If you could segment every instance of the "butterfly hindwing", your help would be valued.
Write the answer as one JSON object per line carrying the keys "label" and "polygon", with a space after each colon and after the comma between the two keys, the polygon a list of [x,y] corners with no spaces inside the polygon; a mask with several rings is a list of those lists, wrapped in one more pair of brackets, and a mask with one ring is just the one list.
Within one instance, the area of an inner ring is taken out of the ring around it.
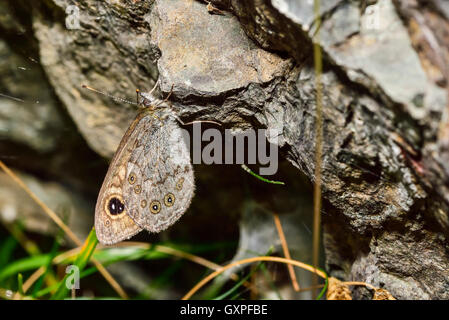
{"label": "butterfly hindwing", "polygon": [[124,199],[128,209],[127,213],[140,227],[152,232],[159,232],[167,228],[179,219],[189,206],[194,193],[194,178],[189,151],[183,131],[170,113],[156,113],[156,117],[145,131],[145,136],[134,148],[128,161],[125,181],[124,194],[129,195]]}

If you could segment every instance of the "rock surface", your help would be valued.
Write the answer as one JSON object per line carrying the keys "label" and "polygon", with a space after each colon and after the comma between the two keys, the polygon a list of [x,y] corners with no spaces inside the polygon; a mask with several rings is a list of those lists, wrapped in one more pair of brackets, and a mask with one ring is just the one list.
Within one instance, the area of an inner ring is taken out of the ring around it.
{"label": "rock surface", "polygon": [[169,91],[172,84],[174,94],[178,97],[191,95],[207,97],[217,96],[233,90],[244,88],[253,83],[266,83],[282,75],[288,66],[288,63],[276,55],[261,49],[248,39],[234,15],[210,15],[199,2],[177,1],[161,1],[154,4],[151,19],[151,42],[163,52],[158,62],[158,67],[163,91]]}
{"label": "rock surface", "polygon": [[[35,195],[45,203],[48,207],[59,215],[59,216],[80,239],[84,239],[88,234],[91,228],[90,208],[92,204],[86,202],[80,194],[73,194],[72,190],[62,187],[57,183],[40,181],[33,177],[19,172],[18,175],[26,184]],[[41,208],[37,207],[32,199],[14,182],[3,171],[0,175],[0,221],[5,224],[12,224],[18,220],[27,230],[48,235],[56,235],[59,229],[48,216],[45,215]]]}
{"label": "rock surface", "polygon": [[0,86],[10,94],[8,95],[0,95],[2,106],[0,110],[0,134],[3,139],[7,139],[17,143],[24,144],[38,151],[47,152],[55,149],[58,142],[58,133],[62,133],[64,129],[64,122],[56,105],[55,97],[51,94],[51,90],[46,80],[42,70],[35,59],[31,57],[26,58],[14,53],[5,41],[0,40],[0,66],[1,82]]}
{"label": "rock surface", "polygon": [[[42,65],[51,86],[91,148],[103,157],[111,157],[137,109],[82,90],[80,84],[85,83],[112,94],[132,100],[135,87],[149,92],[158,76],[161,81],[161,91],[167,95],[173,85],[172,101],[181,118],[189,120],[206,119],[219,121],[231,128],[265,128],[278,130],[282,157],[287,159],[313,182],[315,169],[316,81],[313,65],[313,43],[319,44],[324,54],[324,71],[322,76],[324,133],[323,160],[323,220],[326,267],[330,274],[341,279],[367,282],[386,289],[399,299],[449,299],[449,293],[449,194],[448,77],[449,45],[447,7],[443,1],[386,0],[372,1],[324,1],[321,11],[322,25],[318,34],[311,1],[276,0],[228,0],[212,1],[225,15],[209,15],[204,2],[182,0],[162,1],[78,1],[79,27],[67,29],[65,9],[73,2],[66,0],[55,0],[35,4],[26,24],[32,26]],[[48,144],[17,140],[36,148],[52,148],[51,138],[45,138]],[[61,125],[56,117],[41,120],[56,128]],[[355,290],[354,298],[364,298],[364,292]],[[6,30],[4,19],[0,21],[0,27],[11,34],[15,32]],[[25,1],[18,1],[18,7],[26,8]],[[14,121],[24,122],[19,113]],[[8,5],[0,5],[1,10],[8,10]],[[7,138],[16,140],[13,131]]]}

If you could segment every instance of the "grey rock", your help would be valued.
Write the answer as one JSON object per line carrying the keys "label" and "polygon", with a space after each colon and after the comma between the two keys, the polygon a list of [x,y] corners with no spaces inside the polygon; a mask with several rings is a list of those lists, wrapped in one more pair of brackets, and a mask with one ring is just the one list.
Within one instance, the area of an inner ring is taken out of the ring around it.
{"label": "grey rock", "polygon": [[[282,256],[283,252],[278,232],[275,226],[274,219],[272,212],[267,211],[256,203],[248,201],[244,206],[242,216],[239,223],[240,231],[239,245],[235,255],[231,262],[253,257],[277,254]],[[312,209],[310,199],[298,197],[295,210],[292,212],[285,212],[279,217],[292,259],[297,259],[301,261],[311,261],[311,252],[310,245],[312,238],[310,221],[307,216]],[[312,274],[305,270],[295,267],[294,269],[300,284],[304,288],[312,285]],[[290,298],[302,298],[311,299],[310,292],[303,293],[295,295],[290,291]],[[227,271],[226,274],[235,273],[242,269],[245,265],[235,267]],[[287,267],[283,265],[279,269],[287,271]],[[287,298],[284,294],[282,298]]]}
{"label": "grey rock", "polygon": [[[81,194],[76,194],[71,190],[63,187],[58,183],[38,180],[34,177],[24,173],[16,172],[20,178],[38,198],[57,214],[80,239],[84,239],[88,234],[92,226],[93,221],[90,211],[91,204],[85,200]],[[60,229],[53,221],[34,201],[28,194],[8,176],[2,172],[0,174],[0,222],[7,224],[11,224],[15,222],[20,221],[27,230],[48,235],[57,235]]]}
{"label": "grey rock", "polygon": [[[65,105],[89,145],[102,156],[111,157],[124,131],[136,113],[136,109],[79,89],[82,82],[130,100],[136,86],[148,92],[158,75],[162,83],[161,90],[166,95],[174,85],[171,102],[183,120],[205,119],[218,121],[236,130],[250,127],[276,129],[280,134],[278,141],[284,156],[313,182],[315,178],[316,118],[316,78],[313,66],[313,44],[321,45],[324,55],[324,70],[322,77],[324,135],[322,173],[324,245],[328,272],[342,279],[364,281],[387,288],[398,299],[448,299],[449,260],[447,245],[449,230],[448,154],[447,93],[448,74],[444,69],[447,40],[435,26],[448,24],[443,15],[434,15],[419,1],[412,5],[407,0],[351,1],[326,1],[320,11],[323,24],[317,37],[311,2],[282,0],[212,1],[227,13],[223,16],[209,14],[204,3],[180,0],[100,3],[92,1],[80,1],[80,30],[67,30],[59,18],[70,1],[57,0],[35,5],[32,16],[33,26],[39,45],[42,65],[58,97]],[[417,21],[419,28],[433,35],[422,40],[414,34],[413,23]],[[443,53],[440,58],[430,44],[434,39]],[[371,10],[380,13],[380,21],[377,25]],[[423,10],[422,19],[416,20],[416,8]],[[299,230],[292,219],[292,230]]]}
{"label": "grey rock", "polygon": [[[347,15],[347,6],[340,6],[331,18],[324,21],[324,39],[330,38],[335,39],[334,35],[326,32],[335,32],[333,28],[326,29],[326,24],[331,23],[336,24],[345,22],[350,26],[344,29],[353,36],[344,41],[338,38],[337,46],[328,41],[323,43],[324,47],[336,64],[345,69],[349,78],[354,81],[364,84],[373,89],[377,87],[393,101],[404,105],[412,117],[417,120],[428,119],[431,112],[443,112],[447,101],[445,91],[429,81],[422,67],[418,55],[412,46],[406,28],[398,17],[393,4],[390,0],[380,0],[375,4],[368,6],[364,13],[360,16],[354,12],[355,8]],[[360,23],[360,31],[352,25]],[[422,103],[417,102],[418,96]]]}
{"label": "grey rock", "polygon": [[[314,7],[314,1],[280,0],[272,0],[271,3],[273,7],[285,16],[294,22],[301,25],[305,31],[309,31],[311,28],[315,20]],[[340,0],[330,0],[328,1],[324,1],[320,3],[320,9],[319,13],[321,17],[336,7],[340,3],[344,2]]]}
{"label": "grey rock", "polygon": [[[150,2],[143,1],[130,6],[117,2],[111,5],[95,1],[83,1],[78,3],[79,13],[80,29],[67,29],[65,25],[49,23],[39,12],[33,18],[33,27],[38,40],[42,64],[58,96],[67,107],[69,113],[92,148],[102,155],[108,157],[112,156],[124,132],[136,114],[136,109],[122,103],[117,103],[106,97],[88,92],[80,87],[83,83],[119,97],[136,101],[134,93],[136,88],[149,89],[153,86],[156,73],[155,66],[155,54],[149,42],[149,27],[145,17],[149,12]],[[63,13],[72,2],[60,0],[54,3]]]}
{"label": "grey rock", "polygon": [[446,0],[435,0],[434,2],[437,6],[444,14],[446,17],[446,19],[449,19],[449,2]]}
{"label": "grey rock", "polygon": [[2,76],[0,80],[0,130],[0,139],[7,139],[19,143],[27,145],[31,148],[40,152],[47,152],[55,149],[60,137],[57,133],[62,133],[64,130],[65,123],[52,92],[50,87],[45,80],[45,76],[40,66],[34,58],[30,57],[27,59],[13,52],[5,41],[0,40],[0,73]]}
{"label": "grey rock", "polygon": [[172,84],[175,96],[185,96],[189,95],[202,96],[216,96],[230,91],[247,87],[251,83],[266,83],[283,74],[289,65],[287,61],[254,45],[252,41],[248,39],[234,16],[210,15],[202,4],[194,2],[178,1],[156,1],[152,12],[151,35],[152,43],[160,49],[163,54],[158,61],[158,65],[163,91],[169,91]]}
{"label": "grey rock", "polygon": [[[360,16],[360,9],[357,3],[351,2],[347,3],[344,3],[336,8],[332,15],[329,19],[325,19],[320,30],[319,37],[320,42],[326,47],[337,47],[349,39],[352,36],[360,32],[361,23]],[[314,32],[316,32],[315,28]]]}

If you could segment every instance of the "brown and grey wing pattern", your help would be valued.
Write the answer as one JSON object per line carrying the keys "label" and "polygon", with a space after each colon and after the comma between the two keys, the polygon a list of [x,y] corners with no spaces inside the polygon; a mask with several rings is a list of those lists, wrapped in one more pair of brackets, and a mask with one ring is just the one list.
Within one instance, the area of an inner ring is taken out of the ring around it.
{"label": "brown and grey wing pattern", "polygon": [[127,166],[126,185],[124,189],[126,194],[132,195],[125,199],[125,203],[128,207],[128,214],[140,227],[152,232],[159,232],[167,228],[179,219],[189,206],[194,193],[194,179],[189,150],[184,139],[183,131],[173,118],[169,117],[154,120],[151,128],[147,131],[146,142],[135,146]]}
{"label": "brown and grey wing pattern", "polygon": [[127,195],[123,188],[126,183],[127,176],[126,172],[129,159],[132,153],[132,151],[145,134],[145,129],[152,126],[150,125],[151,119],[144,113],[140,113],[125,134],[112,160],[102,186],[97,200],[95,212],[95,227],[98,240],[103,244],[113,244],[129,238],[142,230],[128,215],[128,208],[125,204]]}

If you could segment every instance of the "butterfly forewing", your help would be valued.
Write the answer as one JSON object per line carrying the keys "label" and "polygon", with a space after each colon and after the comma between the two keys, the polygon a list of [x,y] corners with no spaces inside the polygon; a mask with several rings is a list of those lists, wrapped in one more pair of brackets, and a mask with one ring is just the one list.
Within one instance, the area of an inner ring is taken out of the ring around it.
{"label": "butterfly forewing", "polygon": [[126,173],[127,165],[133,149],[143,134],[142,125],[146,123],[141,121],[145,114],[139,114],[125,134],[112,160],[100,191],[98,197],[95,212],[95,227],[98,240],[103,244],[113,244],[129,238],[142,230],[128,215],[129,208],[125,204],[125,200],[127,196],[123,189],[126,182]]}

